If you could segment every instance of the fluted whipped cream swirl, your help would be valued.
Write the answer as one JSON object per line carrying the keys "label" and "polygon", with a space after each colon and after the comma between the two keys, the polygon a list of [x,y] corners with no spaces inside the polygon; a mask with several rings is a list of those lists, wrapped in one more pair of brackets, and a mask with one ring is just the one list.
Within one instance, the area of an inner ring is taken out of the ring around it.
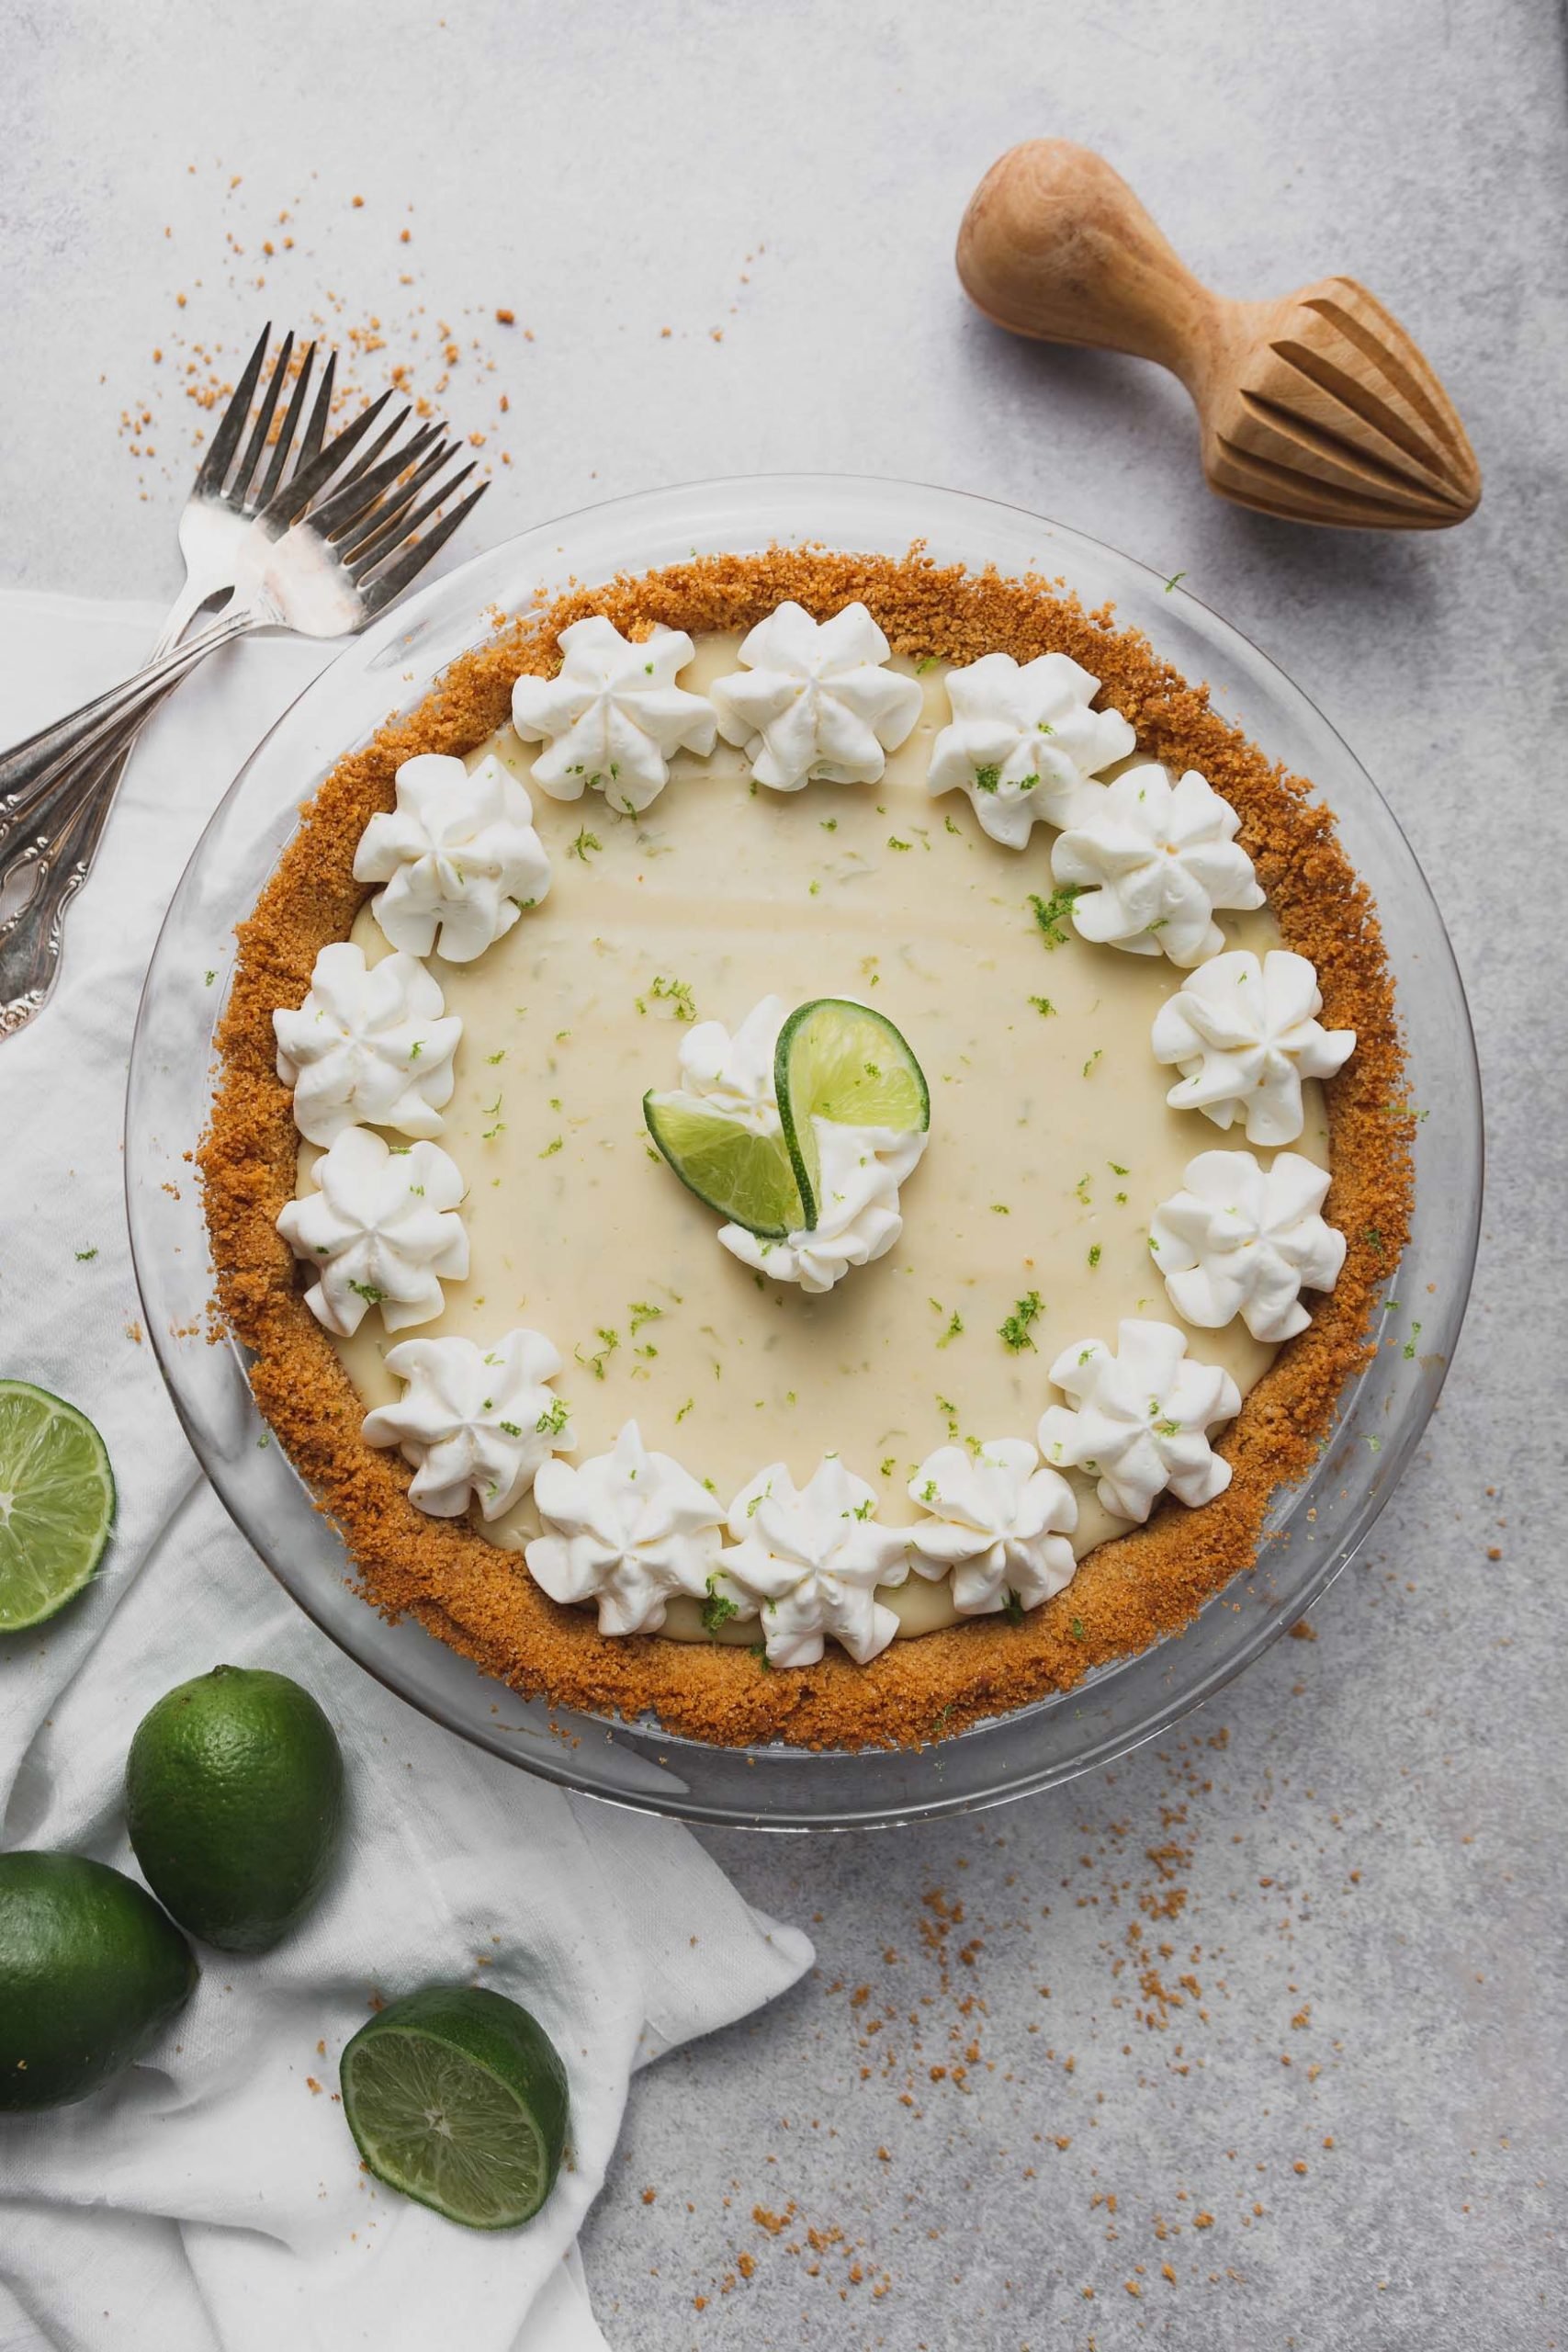
{"label": "fluted whipped cream swirl", "polygon": [[487,1522],[500,1518],[525,1494],[555,1451],[569,1449],[575,1443],[565,1407],[549,1385],[563,1368],[558,1351],[541,1333],[518,1328],[488,1350],[456,1335],[405,1341],[387,1353],[386,1367],[405,1385],[400,1401],[372,1409],[361,1426],[366,1442],[379,1447],[397,1446],[414,1469],[409,1498],[430,1516],[458,1517],[474,1499]]}
{"label": "fluted whipped cream swirl", "polygon": [[547,745],[533,764],[532,776],[540,788],[557,800],[577,800],[588,787],[599,790],[613,808],[626,815],[640,812],[669,782],[669,759],[681,749],[705,755],[715,748],[716,721],[712,703],[676,685],[677,673],[694,659],[694,639],[685,632],[657,625],[645,640],[628,640],[604,616],[592,616],[570,625],[558,635],[563,662],[553,679],[520,674],[513,689],[513,723],[520,737]]}
{"label": "fluted whipped cream swirl", "polygon": [[419,958],[438,952],[451,963],[473,962],[510,930],[549,890],[550,866],[532,821],[532,805],[525,789],[491,754],[468,772],[458,757],[429,752],[402,763],[396,774],[396,808],[372,816],[358,843],[354,865],[355,879],[384,885],[371,902],[376,920],[391,945]]}
{"label": "fluted whipped cream swirl", "polygon": [[354,1124],[388,1127],[414,1138],[431,1139],[444,1132],[442,1111],[454,1091],[454,1057],[464,1025],[457,1016],[446,1016],[443,990],[421,963],[400,950],[367,967],[363,951],[350,941],[323,945],[317,956],[309,991],[299,1009],[274,1012],[278,1078],[294,1091],[294,1123],[307,1140],[325,1148]]}
{"label": "fluted whipped cream swirl", "polygon": [[438,1146],[423,1139],[397,1150],[372,1130],[356,1126],[344,1131],[314,1165],[312,1193],[285,1204],[276,1227],[298,1256],[316,1268],[317,1280],[306,1292],[306,1305],[329,1331],[352,1337],[371,1306],[379,1306],[389,1331],[432,1320],[444,1310],[443,1279],[463,1279],[468,1272],[468,1238],[457,1210],[468,1189],[457,1167]]}
{"label": "fluted whipped cream swirl", "polygon": [[1050,1368],[1049,1378],[1071,1402],[1048,1407],[1039,1422],[1039,1446],[1048,1464],[1084,1470],[1097,1478],[1099,1498],[1108,1510],[1141,1524],[1167,1487],[1190,1507],[1208,1502],[1230,1486],[1232,1466],[1211,1449],[1206,1430],[1240,1411],[1240,1394],[1227,1372],[1188,1357],[1186,1337],[1173,1324],[1128,1318],[1122,1320],[1114,1351],[1101,1339],[1089,1339],[1064,1351]]}
{"label": "fluted whipped cream swirl", "polygon": [[961,1617],[1001,1611],[1011,1601],[1031,1610],[1066,1587],[1077,1565],[1069,1538],[1077,1524],[1077,1502],[1070,1485],[1055,1469],[1042,1465],[1036,1447],[1026,1440],[997,1439],[985,1442],[974,1452],[956,1444],[940,1447],[926,1458],[908,1483],[908,1494],[926,1515],[910,1530],[910,1564],[917,1574],[933,1580],[950,1573],[953,1605]]}
{"label": "fluted whipped cream swirl", "polygon": [[760,1616],[769,1664],[785,1668],[819,1661],[828,1637],[838,1641],[859,1664],[866,1663],[892,1642],[899,1625],[896,1613],[874,1597],[878,1584],[900,1584],[908,1574],[909,1530],[881,1526],[874,1519],[875,1494],[831,1453],[824,1458],[805,1487],[797,1489],[784,1463],[771,1464],[737,1494],[728,1518],[734,1546],[726,1551],[714,1589],[748,1616]]}
{"label": "fluted whipped cream swirl", "polygon": [[1302,1288],[1332,1292],[1346,1257],[1346,1237],[1320,1216],[1331,1181],[1329,1172],[1292,1151],[1280,1151],[1266,1170],[1251,1152],[1213,1150],[1197,1156],[1186,1166],[1183,1190],[1158,1204],[1150,1222],[1150,1248],[1172,1304],[1186,1321],[1205,1329],[1221,1329],[1239,1314],[1255,1339],[1278,1345],[1307,1327],[1311,1316],[1299,1300]]}
{"label": "fluted whipped cream swirl", "polygon": [[1224,949],[1224,933],[1213,918],[1215,910],[1254,910],[1265,901],[1249,856],[1235,839],[1241,820],[1197,770],[1188,770],[1174,786],[1158,763],[1143,763],[1126,771],[1083,806],[1052,848],[1053,873],[1057,883],[1077,886],[1072,922],[1084,940],[1145,955],[1165,954],[1174,964],[1189,967]]}
{"label": "fluted whipped cream swirl", "polygon": [[558,1603],[596,1602],[600,1633],[615,1636],[657,1632],[664,1623],[668,1600],[680,1593],[700,1600],[709,1596],[721,1557],[724,1515],[714,1496],[668,1454],[647,1450],[635,1419],[626,1422],[612,1450],[574,1465],[552,1461],[538,1471],[534,1494],[545,1532],[525,1546],[526,1564],[536,1583]]}
{"label": "fluted whipped cream swirl", "polygon": [[884,774],[886,753],[907,740],[918,720],[923,695],[916,680],[887,669],[889,642],[863,603],[852,603],[819,624],[796,603],[787,600],[750,631],[738,650],[742,669],[716,681],[710,689],[721,735],[743,750],[758,783],[779,792],[796,791],[813,779],[840,784],[874,782]]}
{"label": "fluted whipped cream swirl", "polygon": [[1000,651],[950,673],[945,681],[953,719],[936,738],[928,782],[933,797],[959,788],[967,793],[984,831],[1007,847],[1023,849],[1034,823],[1044,822],[1059,827],[1075,822],[1085,801],[1087,782],[1135,749],[1135,731],[1115,709],[1097,712],[1089,707],[1100,682],[1059,651],[1042,655],[1023,665]]}
{"label": "fluted whipped cream swirl", "polygon": [[1182,1076],[1166,1097],[1172,1109],[1196,1108],[1222,1129],[1242,1120],[1247,1141],[1268,1147],[1297,1141],[1303,1128],[1303,1080],[1329,1078],[1342,1067],[1356,1046],[1354,1030],[1325,1030],[1316,1019],[1323,1003],[1314,966],[1307,958],[1285,950],[1269,951],[1261,960],[1250,951],[1233,950],[1213,957],[1191,973],[1183,988],[1161,1006],[1153,1024],[1152,1044],[1156,1061],[1177,1065]]}

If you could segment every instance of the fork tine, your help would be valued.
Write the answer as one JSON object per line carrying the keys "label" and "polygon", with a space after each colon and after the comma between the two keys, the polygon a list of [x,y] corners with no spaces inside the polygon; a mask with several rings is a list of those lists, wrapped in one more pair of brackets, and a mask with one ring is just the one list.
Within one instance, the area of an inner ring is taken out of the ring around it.
{"label": "fork tine", "polygon": [[317,348],[312,342],[304,354],[292,394],[255,502],[258,512],[269,503],[283,475],[307,397]]}
{"label": "fork tine", "polygon": [[291,331],[287,333],[238,467],[227,492],[231,503],[242,505],[265,447],[292,354],[294,338]]}
{"label": "fork tine", "polygon": [[266,519],[280,529],[297,521],[313,498],[339,470],[381,414],[394,395],[389,389],[376,400],[300,468],[276,493],[265,511]]}
{"label": "fork tine", "polygon": [[320,503],[310,517],[314,528],[334,543],[375,505],[384,492],[423,458],[442,429],[434,423],[421,426],[401,447],[396,448],[378,464],[375,463],[388,435],[355,466],[346,481]]}
{"label": "fork tine", "polygon": [[265,359],[272,331],[270,320],[265,326],[229,402],[212,443],[198,471],[195,487],[198,492],[220,493],[231,463],[245,424]]}
{"label": "fork tine", "polygon": [[315,458],[321,448],[330,417],[335,382],[337,353],[333,350],[329,352],[324,372],[313,410],[300,446],[299,463],[301,468]]}
{"label": "fork tine", "polygon": [[[324,532],[322,517],[339,505],[345,493],[352,495],[368,470],[372,469],[406,423],[412,412],[406,405],[363,450],[359,451],[347,469],[330,490],[324,489],[319,503],[314,505],[309,518],[313,528]],[[416,430],[424,434],[433,428],[426,426]]]}
{"label": "fork tine", "polygon": [[378,546],[369,541],[350,568],[357,582],[363,582],[396,546],[410,537],[445,502],[474,470],[475,461],[471,461],[431,491],[429,495],[411,513],[405,511],[398,517],[395,531],[375,535],[383,542]]}
{"label": "fork tine", "polygon": [[457,444],[444,442],[433,448],[414,469],[376,510],[356,522],[347,544],[338,546],[339,558],[352,570],[373,561],[373,548],[382,552],[402,534],[402,522],[427,482],[457,453]]}
{"label": "fork tine", "polygon": [[490,486],[489,481],[479,483],[451,514],[443,518],[425,537],[406,547],[386,572],[362,588],[367,612],[372,616],[389,605],[433,558],[457,529]]}

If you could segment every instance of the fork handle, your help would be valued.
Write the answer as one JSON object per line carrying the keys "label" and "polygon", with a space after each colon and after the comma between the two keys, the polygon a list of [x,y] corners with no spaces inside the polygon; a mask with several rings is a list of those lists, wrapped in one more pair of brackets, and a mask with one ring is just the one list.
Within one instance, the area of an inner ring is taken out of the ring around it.
{"label": "fork handle", "polygon": [[136,731],[167,694],[208,654],[262,625],[262,618],[249,609],[231,611],[130,678],[0,754],[0,858],[17,847],[18,831],[74,767],[121,737],[127,749]]}

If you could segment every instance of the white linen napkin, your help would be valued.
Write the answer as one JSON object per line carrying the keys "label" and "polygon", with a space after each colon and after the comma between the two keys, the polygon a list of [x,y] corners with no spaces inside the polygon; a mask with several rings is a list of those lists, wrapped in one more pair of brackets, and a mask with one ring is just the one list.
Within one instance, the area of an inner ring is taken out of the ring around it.
{"label": "white linen napkin", "polygon": [[[289,1672],[318,1697],[339,1731],[352,1807],[342,1867],[318,1911],[273,1954],[243,1959],[198,1948],[203,1977],[193,2002],[150,2058],[84,2104],[35,2117],[0,2116],[0,2352],[402,2352],[460,2337],[466,2352],[594,2352],[605,2343],[591,2314],[575,2236],[609,2163],[634,2069],[783,1992],[812,1962],[808,1939],[748,1908],[683,1827],[568,1796],[441,1732],[341,1656],[289,1602],[231,1524],[185,1443],[140,1324],[120,1192],[124,1076],[141,980],[166,901],[205,820],[248,751],[321,665],[327,650],[274,640],[216,656],[164,712],[137,752],[92,879],[72,914],[57,998],[28,1033],[0,1043],[0,1373],[33,1380],[81,1405],[103,1431],[119,1480],[119,1521],[105,1575],[49,1627],[0,1642],[0,1845],[77,1849],[134,1872],[120,1807],[123,1758],[140,1716],[167,1688],[223,1660]],[[525,2002],[557,2041],[571,2078],[570,2162],[541,2217],[519,2233],[470,2233],[389,2193],[362,2172],[336,2097],[338,2055],[374,2000],[434,1982],[477,1981]],[[135,664],[158,626],[152,609],[0,593],[0,743],[14,741]]]}

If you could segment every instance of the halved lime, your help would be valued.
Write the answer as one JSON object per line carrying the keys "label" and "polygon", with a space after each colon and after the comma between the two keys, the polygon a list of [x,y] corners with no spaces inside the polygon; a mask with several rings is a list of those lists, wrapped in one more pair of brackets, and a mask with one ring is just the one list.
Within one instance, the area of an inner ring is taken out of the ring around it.
{"label": "halved lime", "polygon": [[345,2047],[339,2072],[345,2118],[369,2171],[389,2186],[466,2226],[491,2230],[513,2227],[534,2217],[554,2185],[564,2144],[568,2110],[568,2080],[558,2054],[536,2020],[519,2005],[479,1987],[430,1987],[394,2002],[361,2028]]}
{"label": "halved lime", "polygon": [[716,1111],[701,1097],[679,1091],[649,1091],[643,1098],[645,1122],[656,1145],[681,1181],[708,1206],[762,1238],[778,1239],[807,1222],[789,1151],[783,1136],[767,1136]]}
{"label": "halved lime", "polygon": [[50,1619],[89,1581],[103,1556],[112,1528],[117,1496],[108,1456],[96,1429],[75,1407],[28,1382],[0,1378],[0,1634],[19,1632]]}
{"label": "halved lime", "polygon": [[816,1199],[820,1187],[818,1145],[811,1121],[818,1117],[838,1125],[886,1128],[900,1133],[927,1130],[930,1124],[930,1095],[924,1074],[903,1035],[889,1021],[869,1008],[843,1000],[823,999],[807,1003],[791,1014],[782,1027],[775,1049],[775,1092],[785,1139],[809,1225],[816,1222]]}

